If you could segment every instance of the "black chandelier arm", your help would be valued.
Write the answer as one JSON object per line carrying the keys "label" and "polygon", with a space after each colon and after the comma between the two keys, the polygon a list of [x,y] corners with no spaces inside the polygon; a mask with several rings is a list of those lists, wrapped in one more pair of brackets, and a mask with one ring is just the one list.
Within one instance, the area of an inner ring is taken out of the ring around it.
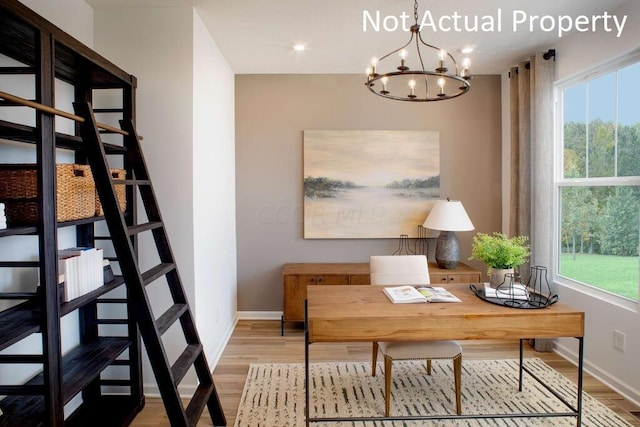
{"label": "black chandelier arm", "polygon": [[390,56],[403,50],[404,49],[413,41],[414,35],[415,34],[411,33],[411,36],[408,42],[404,45],[399,48],[388,53],[378,59],[378,63],[379,63]]}
{"label": "black chandelier arm", "polygon": [[[450,52],[446,51],[446,54],[450,60],[451,60],[455,67],[455,74],[458,75],[459,71],[458,67],[457,62],[454,57]],[[418,37],[421,43],[426,46],[439,52],[441,49],[437,47],[425,42],[422,38],[420,33],[418,33]]]}
{"label": "black chandelier arm", "polygon": [[[423,72],[426,72],[422,56],[419,45],[419,41],[423,41],[422,40],[420,32],[417,32],[416,43],[416,48],[419,59],[420,65],[421,63],[421,68]],[[425,93],[428,93],[429,86],[428,81],[427,74],[425,74],[424,77]]]}

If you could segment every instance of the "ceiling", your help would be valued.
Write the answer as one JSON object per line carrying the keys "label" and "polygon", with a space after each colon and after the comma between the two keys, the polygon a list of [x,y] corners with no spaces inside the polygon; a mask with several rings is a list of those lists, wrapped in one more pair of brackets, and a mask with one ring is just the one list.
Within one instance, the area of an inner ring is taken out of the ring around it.
{"label": "ceiling", "polygon": [[[194,6],[235,74],[306,73],[363,73],[373,57],[379,57],[398,48],[409,40],[409,35],[400,28],[395,31],[374,31],[370,24],[367,31],[363,31],[363,16],[365,12],[374,17],[379,10],[381,19],[391,15],[390,24],[404,12],[408,15],[408,25],[413,24],[413,2],[409,0],[85,0],[96,9],[105,8]],[[425,28],[421,34],[426,42],[447,50],[457,57],[461,57],[460,49],[471,45],[475,50],[470,54],[472,74],[500,74],[534,51],[545,51],[559,41],[557,30],[546,32],[541,30],[536,20],[533,33],[527,24],[522,24],[513,32],[513,11],[520,11],[528,17],[548,15],[557,21],[558,16],[598,15],[606,11],[610,13],[628,0],[441,0],[418,3],[420,20],[427,10],[436,21],[443,16],[459,15],[473,20],[477,15],[480,23],[494,21],[493,31],[431,31]],[[292,47],[294,43],[304,43],[308,48],[303,52],[295,52]],[[497,31],[498,11],[501,11],[502,29]]]}

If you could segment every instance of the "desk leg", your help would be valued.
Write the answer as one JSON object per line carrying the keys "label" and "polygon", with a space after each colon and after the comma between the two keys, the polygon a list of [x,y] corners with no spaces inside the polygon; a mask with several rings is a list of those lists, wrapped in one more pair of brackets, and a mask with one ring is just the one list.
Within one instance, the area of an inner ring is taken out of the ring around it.
{"label": "desk leg", "polygon": [[519,364],[519,389],[518,387],[519,392],[522,392],[523,376],[523,368],[524,340],[520,338],[520,343]]}
{"label": "desk leg", "polygon": [[578,337],[579,343],[579,348],[578,371],[578,379],[577,402],[577,422],[576,424],[578,427],[582,425],[581,423],[582,415],[582,402],[583,380],[583,374],[584,342],[584,337]]}
{"label": "desk leg", "polygon": [[305,319],[304,323],[305,337],[305,379],[304,383],[305,391],[305,423],[306,427],[310,427],[309,416],[310,395],[309,388],[309,341],[308,318],[308,307],[306,299],[305,302]]}

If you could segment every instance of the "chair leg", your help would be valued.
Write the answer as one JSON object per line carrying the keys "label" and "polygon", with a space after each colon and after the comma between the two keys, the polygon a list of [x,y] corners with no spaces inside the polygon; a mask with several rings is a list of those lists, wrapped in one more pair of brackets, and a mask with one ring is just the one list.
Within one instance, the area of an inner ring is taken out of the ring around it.
{"label": "chair leg", "polygon": [[392,359],[385,355],[384,359],[385,365],[385,417],[389,417],[390,409],[391,384],[392,366]]}
{"label": "chair leg", "polygon": [[427,359],[426,362],[426,367],[427,375],[431,375],[431,359]]}
{"label": "chair leg", "polygon": [[461,374],[462,358],[462,354],[453,359],[454,369],[455,387],[456,399],[456,403],[457,415],[461,415],[462,411],[461,410]]}
{"label": "chair leg", "polygon": [[376,377],[376,371],[377,359],[379,347],[378,342],[373,342],[372,351],[372,376]]}

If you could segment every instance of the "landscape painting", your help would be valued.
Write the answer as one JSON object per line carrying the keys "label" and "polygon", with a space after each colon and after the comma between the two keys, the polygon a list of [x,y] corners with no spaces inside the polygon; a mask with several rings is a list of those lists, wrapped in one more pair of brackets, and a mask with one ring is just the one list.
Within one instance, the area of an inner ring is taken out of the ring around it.
{"label": "landscape painting", "polygon": [[316,239],[335,238],[397,238],[403,234],[417,238],[418,226],[422,224],[434,203],[440,196],[440,170],[439,133],[435,131],[312,131],[304,131],[304,238]]}

